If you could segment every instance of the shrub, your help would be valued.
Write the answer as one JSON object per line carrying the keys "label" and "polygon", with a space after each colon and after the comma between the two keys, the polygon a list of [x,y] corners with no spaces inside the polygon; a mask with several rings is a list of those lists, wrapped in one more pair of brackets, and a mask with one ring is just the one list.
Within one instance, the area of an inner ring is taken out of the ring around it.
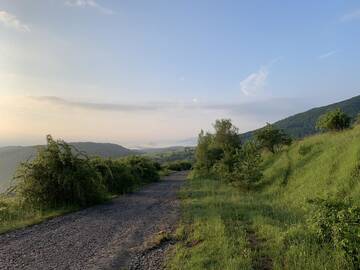
{"label": "shrub", "polygon": [[130,156],[119,161],[123,164],[129,168],[131,173],[135,178],[135,180],[137,184],[154,182],[159,180],[160,179],[158,170],[157,169],[158,167],[155,162],[150,159],[145,157],[135,156]]}
{"label": "shrub", "polygon": [[100,174],[96,171],[87,157],[63,141],[54,141],[49,134],[47,137],[47,145],[39,150],[36,157],[33,161],[23,163],[16,172],[17,185],[16,189],[24,203],[36,206],[48,208],[70,205],[86,206],[100,202],[106,197],[106,190]]}
{"label": "shrub", "polygon": [[255,137],[261,147],[268,149],[270,152],[275,153],[275,151],[279,149],[284,145],[290,145],[292,141],[291,137],[286,134],[281,130],[276,128],[275,126],[268,123],[265,127],[255,132]]}
{"label": "shrub", "polygon": [[309,219],[310,227],[313,228],[318,238],[322,242],[331,244],[336,248],[343,251],[348,260],[353,264],[356,269],[359,269],[360,265],[360,207],[352,206],[351,203],[347,203],[340,201],[332,200],[317,199],[310,202],[315,205],[316,205],[314,213]]}
{"label": "shrub", "polygon": [[247,188],[251,187],[262,179],[263,175],[261,170],[260,165],[262,161],[261,156],[258,145],[253,141],[248,141],[243,145],[241,149],[237,151],[234,157],[235,163],[234,170],[232,174],[232,179],[233,183],[239,186]]}
{"label": "shrub", "polygon": [[191,162],[182,160],[183,161],[176,161],[169,163],[165,164],[165,166],[164,167],[169,170],[176,171],[184,171],[189,170],[193,167],[192,166]]}
{"label": "shrub", "polygon": [[122,194],[133,191],[134,188],[137,183],[135,178],[132,174],[130,168],[122,162],[118,160],[97,158],[92,160],[92,164],[99,174],[100,173],[103,179],[108,192],[114,194]]}
{"label": "shrub", "polygon": [[316,127],[321,130],[338,131],[345,130],[343,129],[349,128],[351,120],[352,119],[339,108],[337,109],[329,112],[320,116],[317,122]]}

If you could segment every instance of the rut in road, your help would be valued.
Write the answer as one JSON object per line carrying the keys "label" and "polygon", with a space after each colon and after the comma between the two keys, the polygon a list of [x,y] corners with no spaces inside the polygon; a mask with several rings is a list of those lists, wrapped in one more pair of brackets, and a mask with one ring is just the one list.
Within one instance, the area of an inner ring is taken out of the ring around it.
{"label": "rut in road", "polygon": [[114,269],[118,270],[127,267],[133,257],[142,252],[144,242],[160,231],[172,231],[179,217],[179,201],[176,194],[186,177],[186,173],[180,172],[164,178],[161,182],[148,185],[138,192],[120,197],[107,204],[95,206],[78,212],[59,217],[31,227],[0,235],[0,269],[38,269]]}

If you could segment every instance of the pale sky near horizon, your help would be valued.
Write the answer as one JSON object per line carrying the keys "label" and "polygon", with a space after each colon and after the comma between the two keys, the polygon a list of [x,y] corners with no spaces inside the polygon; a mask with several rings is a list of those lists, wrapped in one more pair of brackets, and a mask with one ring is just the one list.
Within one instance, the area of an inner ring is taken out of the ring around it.
{"label": "pale sky near horizon", "polygon": [[246,1],[184,0],[179,1],[133,0],[0,0],[0,112],[2,116],[0,126],[0,145],[27,145],[44,143],[46,133],[70,141],[90,141],[118,143],[127,146],[180,144],[184,140],[196,137],[201,128],[207,130],[217,118],[231,118],[240,131],[247,131],[304,110],[349,98],[360,93],[360,1],[270,1],[250,0]]}

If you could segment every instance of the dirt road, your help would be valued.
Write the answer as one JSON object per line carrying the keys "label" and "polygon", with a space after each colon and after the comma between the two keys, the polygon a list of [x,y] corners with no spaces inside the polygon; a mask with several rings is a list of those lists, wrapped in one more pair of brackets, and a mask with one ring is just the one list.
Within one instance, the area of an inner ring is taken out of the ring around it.
{"label": "dirt road", "polygon": [[[110,203],[93,207],[74,213],[53,219],[38,225],[6,234],[0,235],[0,269],[83,269],[126,269],[131,264],[131,269],[161,269],[163,249],[156,251],[154,257],[147,258],[144,254],[144,243],[160,231],[172,231],[179,217],[179,202],[176,195],[177,191],[184,182],[187,173],[177,173],[163,179],[161,182],[148,185],[140,191],[132,194],[122,196]],[[143,261],[137,263],[138,259]]]}

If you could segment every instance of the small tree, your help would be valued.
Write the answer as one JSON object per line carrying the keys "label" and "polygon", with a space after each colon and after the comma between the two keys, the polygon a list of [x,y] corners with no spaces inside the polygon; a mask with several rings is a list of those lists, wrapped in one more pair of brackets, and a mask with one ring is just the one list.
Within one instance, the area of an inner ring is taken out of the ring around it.
{"label": "small tree", "polygon": [[273,153],[275,153],[276,149],[277,149],[284,145],[290,145],[292,141],[291,137],[289,136],[281,130],[268,123],[267,124],[264,128],[263,128],[259,130],[255,133],[255,137],[258,142],[259,142],[260,146],[267,149]]}
{"label": "small tree", "polygon": [[244,144],[240,150],[238,150],[234,156],[235,163],[234,170],[232,173],[232,182],[236,185],[242,187],[249,188],[261,180],[263,176],[262,171],[260,167],[262,161],[261,154],[259,150],[259,147],[255,141],[249,141]]}
{"label": "small tree", "polygon": [[339,108],[337,108],[337,109],[324,114],[320,116],[317,122],[316,127],[321,130],[338,131],[345,130],[343,129],[349,128],[351,120],[352,119]]}

